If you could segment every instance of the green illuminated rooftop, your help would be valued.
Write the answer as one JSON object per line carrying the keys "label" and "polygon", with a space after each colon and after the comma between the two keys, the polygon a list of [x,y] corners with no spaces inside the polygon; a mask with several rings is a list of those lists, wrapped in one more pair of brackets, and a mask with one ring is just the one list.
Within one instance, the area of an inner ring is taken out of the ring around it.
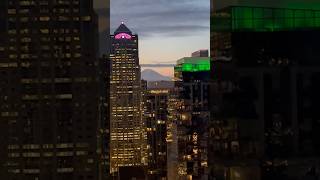
{"label": "green illuminated rooftop", "polygon": [[231,32],[240,31],[268,32],[279,31],[288,31],[301,30],[320,29],[320,10],[293,9],[275,8],[252,7],[232,6],[225,9],[220,10],[216,12],[212,15],[211,22],[211,31],[214,32],[233,31]]}
{"label": "green illuminated rooftop", "polygon": [[210,58],[208,57],[186,57],[177,61],[177,66],[175,66],[175,71],[190,72],[195,72],[210,71]]}

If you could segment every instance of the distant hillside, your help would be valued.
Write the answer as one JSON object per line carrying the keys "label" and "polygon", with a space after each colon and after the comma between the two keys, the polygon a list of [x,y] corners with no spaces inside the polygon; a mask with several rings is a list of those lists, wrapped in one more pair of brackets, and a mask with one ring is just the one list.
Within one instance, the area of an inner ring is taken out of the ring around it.
{"label": "distant hillside", "polygon": [[147,81],[171,81],[171,78],[166,76],[162,75],[155,71],[150,69],[144,69],[146,70],[142,71],[141,75],[142,79],[143,79]]}
{"label": "distant hillside", "polygon": [[148,87],[148,89],[173,89],[174,87],[174,81],[149,81],[147,85]]}

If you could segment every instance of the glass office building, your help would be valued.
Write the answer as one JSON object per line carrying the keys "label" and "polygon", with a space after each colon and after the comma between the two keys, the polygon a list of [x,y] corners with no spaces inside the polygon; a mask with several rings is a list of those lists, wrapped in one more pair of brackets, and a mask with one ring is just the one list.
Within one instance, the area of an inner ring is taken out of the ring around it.
{"label": "glass office building", "polygon": [[146,148],[147,144],[146,137],[146,127],[142,117],[142,101],[141,97],[142,93],[141,86],[141,77],[138,52],[138,36],[134,34],[122,23],[117,29],[111,37],[111,51],[110,58],[111,62],[110,95],[111,118],[110,125],[111,136],[110,147],[110,155],[111,173],[114,173],[119,172],[119,167],[141,167],[147,165]]}
{"label": "glass office building", "polygon": [[319,102],[319,96],[320,62],[320,48],[318,44],[320,40],[319,11],[315,10],[269,8],[259,7],[238,7],[234,6],[212,12],[211,43],[211,53],[212,59],[210,105],[212,118],[210,123],[209,154],[211,177],[230,180],[235,179],[305,179],[317,176],[311,171],[319,166],[320,158],[319,151],[320,147],[317,138],[319,134],[319,114],[316,110]]}
{"label": "glass office building", "polygon": [[93,0],[63,0],[59,1],[49,0],[1,0],[0,5],[0,105],[0,135],[2,144],[0,150],[0,179],[22,179],[29,180],[45,179],[49,180],[74,179],[103,179],[101,174],[103,163],[102,145],[101,138],[98,138],[105,129],[101,121],[105,120],[105,114],[101,111],[105,97],[103,87],[104,79],[100,76],[105,74],[98,57],[98,20],[93,8]]}

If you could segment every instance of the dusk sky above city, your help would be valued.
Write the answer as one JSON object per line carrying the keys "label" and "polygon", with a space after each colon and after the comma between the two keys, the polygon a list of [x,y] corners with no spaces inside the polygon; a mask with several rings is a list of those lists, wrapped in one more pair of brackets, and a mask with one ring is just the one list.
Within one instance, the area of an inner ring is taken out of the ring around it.
{"label": "dusk sky above city", "polygon": [[[209,39],[210,35],[209,21],[210,17],[210,0],[122,0],[110,0],[110,10],[111,14],[110,23],[106,16],[108,0],[95,0],[95,8],[99,16],[99,20],[100,42],[104,42],[109,28],[109,22],[111,25],[111,34],[123,22],[135,33],[139,34],[139,44],[140,64],[161,63],[174,63],[177,59],[188,56],[194,51],[201,49],[209,49],[210,45]],[[320,4],[317,0],[263,0],[259,1],[255,0],[211,0],[214,7],[219,8],[231,5],[275,6],[280,7],[290,6],[296,8],[298,7],[313,8],[315,3]],[[172,68],[152,68],[163,74],[172,76],[173,72]],[[104,51],[106,43],[100,43],[100,51]]]}
{"label": "dusk sky above city", "polygon": [[[140,62],[141,64],[160,63],[173,63],[180,58],[189,56],[194,51],[201,49],[209,49],[210,45],[209,39],[210,35],[209,15],[210,15],[210,0],[174,0],[176,1],[168,0],[111,0],[111,34],[123,21],[125,25],[135,33],[139,35],[139,46]],[[157,71],[163,74],[172,76],[173,72],[172,68],[156,68]]]}

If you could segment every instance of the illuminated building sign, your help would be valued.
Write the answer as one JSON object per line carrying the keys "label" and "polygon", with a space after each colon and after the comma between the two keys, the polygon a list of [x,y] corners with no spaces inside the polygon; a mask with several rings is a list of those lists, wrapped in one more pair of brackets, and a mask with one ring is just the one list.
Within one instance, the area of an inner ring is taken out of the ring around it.
{"label": "illuminated building sign", "polygon": [[132,37],[132,36],[126,33],[120,33],[116,35],[115,34],[115,39],[131,39]]}
{"label": "illuminated building sign", "polygon": [[202,58],[196,57],[193,57],[189,58],[184,58],[178,61],[177,65],[175,68],[176,71],[189,72],[195,72],[210,71],[211,67],[210,62],[210,58]]}
{"label": "illuminated building sign", "polygon": [[169,90],[150,90],[150,93],[153,94],[162,94],[169,93]]}

